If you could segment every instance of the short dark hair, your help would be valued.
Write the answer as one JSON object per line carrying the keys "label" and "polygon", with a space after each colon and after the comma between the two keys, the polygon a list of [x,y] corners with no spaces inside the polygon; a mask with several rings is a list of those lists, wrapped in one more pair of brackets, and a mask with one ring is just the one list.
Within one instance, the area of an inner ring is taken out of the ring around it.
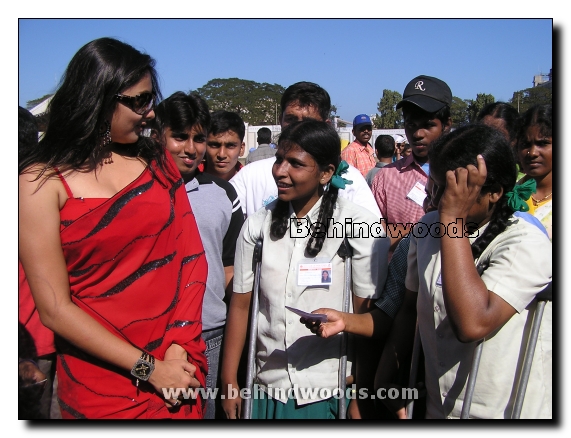
{"label": "short dark hair", "polygon": [[272,133],[270,129],[266,127],[261,127],[257,132],[257,142],[260,144],[270,144],[272,140]]}
{"label": "short dark hair", "polygon": [[375,148],[377,155],[377,157],[382,158],[389,158],[393,156],[395,148],[395,141],[393,137],[389,135],[381,135],[376,138],[375,143]]}
{"label": "short dark hair", "polygon": [[327,91],[315,83],[309,82],[297,82],[286,89],[281,99],[281,110],[282,115],[289,104],[297,102],[303,107],[312,106],[317,109],[323,121],[325,121],[329,118],[331,110],[331,100]]}
{"label": "short dark hair", "polygon": [[243,119],[236,113],[223,110],[218,110],[211,114],[211,124],[209,134],[217,135],[226,132],[230,130],[236,133],[242,142],[245,135],[245,127]]}
{"label": "short dark hair", "polygon": [[155,109],[155,118],[149,122],[150,127],[155,130],[159,138],[161,138],[165,128],[169,128],[173,131],[181,132],[191,128],[197,124],[207,131],[210,129],[211,117],[207,104],[204,99],[195,93],[187,94],[181,91],[177,91],[166,99],[159,103]]}

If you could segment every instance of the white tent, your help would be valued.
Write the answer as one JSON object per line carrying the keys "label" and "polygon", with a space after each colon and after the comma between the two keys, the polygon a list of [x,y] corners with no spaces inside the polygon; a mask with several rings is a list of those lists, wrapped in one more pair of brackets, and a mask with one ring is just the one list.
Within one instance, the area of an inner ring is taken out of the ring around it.
{"label": "white tent", "polygon": [[30,110],[31,113],[35,116],[41,115],[42,114],[46,112],[47,108],[47,107],[53,96],[54,95],[52,95],[31,109]]}

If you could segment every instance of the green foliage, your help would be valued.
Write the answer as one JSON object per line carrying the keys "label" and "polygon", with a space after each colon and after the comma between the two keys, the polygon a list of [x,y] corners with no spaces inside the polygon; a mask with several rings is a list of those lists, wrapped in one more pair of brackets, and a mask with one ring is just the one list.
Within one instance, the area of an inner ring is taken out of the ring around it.
{"label": "green foliage", "polygon": [[396,111],[396,106],[402,99],[402,95],[396,91],[384,89],[383,91],[383,95],[378,104],[377,109],[379,113],[372,121],[375,129],[389,129],[402,128],[404,123],[403,124],[402,112],[400,109]]}
{"label": "green foliage", "polygon": [[455,96],[453,96],[451,105],[450,109],[451,109],[452,126],[456,128],[464,125],[468,123],[468,114],[467,112],[468,104],[466,101]]}
{"label": "green foliage", "polygon": [[552,104],[552,91],[551,87],[534,87],[514,92],[512,99],[508,102],[518,110],[520,114],[524,112],[531,107],[537,104]]}
{"label": "green foliage", "polygon": [[205,99],[211,111],[222,110],[230,111],[238,113],[244,121],[252,125],[279,124],[280,109],[279,104],[281,97],[286,89],[279,84],[260,83],[253,81],[234,78],[227,79],[215,79],[211,80],[204,86],[195,91]]}
{"label": "green foliage", "polygon": [[468,122],[471,123],[475,122],[479,113],[487,104],[495,102],[495,99],[493,95],[489,94],[482,93],[478,93],[476,99],[477,100],[467,100],[467,110]]}
{"label": "green foliage", "polygon": [[27,101],[26,105],[26,109],[30,110],[45,100],[53,95],[54,94],[47,94],[37,99]]}

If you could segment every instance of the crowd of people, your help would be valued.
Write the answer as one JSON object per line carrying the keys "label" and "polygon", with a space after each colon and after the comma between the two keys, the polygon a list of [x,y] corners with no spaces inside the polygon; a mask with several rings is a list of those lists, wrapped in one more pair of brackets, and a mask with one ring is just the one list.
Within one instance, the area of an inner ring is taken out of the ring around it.
{"label": "crowd of people", "polygon": [[[409,398],[361,396],[418,390],[413,419],[461,418],[474,350],[484,342],[469,418],[500,419],[512,417],[528,335],[540,293],[552,285],[552,106],[539,104],[520,115],[511,105],[498,101],[483,108],[476,122],[453,130],[451,90],[444,80],[422,74],[407,83],[397,109],[402,109],[406,137],[379,135],[372,146],[372,121],[366,113],[354,117],[354,141],[342,149],[340,137],[329,122],[331,102],[328,92],[313,82],[297,82],[286,89],[281,99],[280,136],[273,139],[268,128],[258,130],[258,146],[243,164],[245,127],[240,115],[227,111],[211,112],[201,95],[179,91],[163,100],[153,58],[114,38],[100,38],[85,45],[74,55],[49,106],[47,124],[39,141],[36,120],[26,109],[19,108],[19,411],[20,419],[244,419],[244,403],[252,399],[251,419],[352,419],[391,420],[407,418]],[[520,418],[552,419],[552,301],[544,310]],[[254,336],[254,363],[246,363],[248,336]],[[253,374],[255,389],[245,387],[247,373]],[[419,367],[419,378],[409,383],[410,370]],[[416,341],[422,346],[418,364],[413,350]]]}

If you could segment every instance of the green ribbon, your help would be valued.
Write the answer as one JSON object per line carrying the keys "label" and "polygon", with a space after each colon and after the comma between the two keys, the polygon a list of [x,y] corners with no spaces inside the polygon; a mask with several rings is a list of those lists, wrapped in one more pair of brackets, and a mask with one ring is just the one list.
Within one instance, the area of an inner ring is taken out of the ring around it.
{"label": "green ribbon", "polygon": [[338,189],[345,189],[346,185],[350,185],[354,182],[340,176],[348,171],[349,165],[346,161],[342,160],[338,166],[333,176],[330,181],[330,184]]}
{"label": "green ribbon", "polygon": [[506,192],[508,206],[514,211],[521,211],[526,212],[530,209],[526,202],[532,194],[536,192],[536,180],[532,178],[519,185],[514,186],[513,190],[507,193]]}

